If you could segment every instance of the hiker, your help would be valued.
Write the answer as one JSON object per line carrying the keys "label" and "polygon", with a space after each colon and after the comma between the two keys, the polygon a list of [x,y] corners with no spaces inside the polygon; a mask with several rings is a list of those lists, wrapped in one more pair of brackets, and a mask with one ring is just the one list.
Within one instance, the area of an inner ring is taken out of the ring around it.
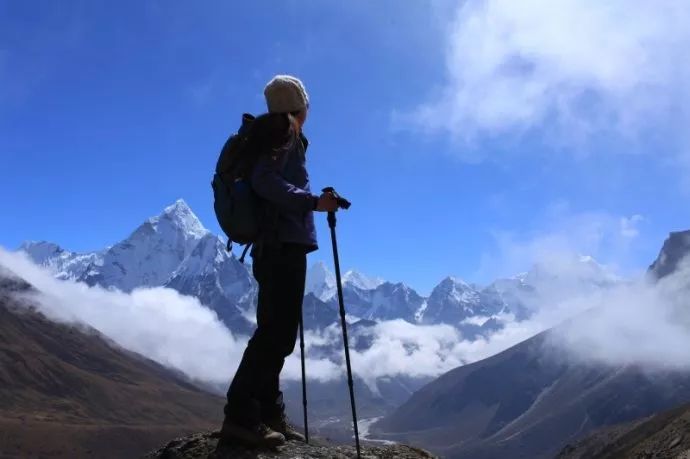
{"label": "hiker", "polygon": [[263,210],[259,238],[252,248],[253,272],[258,284],[257,327],[247,346],[240,364],[228,391],[224,422],[220,434],[219,447],[239,442],[253,446],[275,447],[285,443],[286,439],[304,441],[305,437],[288,423],[278,381],[285,360],[293,351],[301,318],[306,272],[306,255],[318,249],[313,211],[334,212],[339,206],[332,193],[323,193],[320,197],[311,193],[305,155],[308,143],[302,131],[309,108],[309,99],[301,80],[291,76],[277,75],[267,84],[264,93],[269,113],[257,117],[252,126],[252,138],[260,150],[251,175],[251,186],[261,200]]}

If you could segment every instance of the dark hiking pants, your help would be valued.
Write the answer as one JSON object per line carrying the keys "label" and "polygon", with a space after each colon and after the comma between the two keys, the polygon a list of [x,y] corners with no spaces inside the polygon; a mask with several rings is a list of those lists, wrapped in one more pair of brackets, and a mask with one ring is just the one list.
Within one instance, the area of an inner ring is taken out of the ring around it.
{"label": "dark hiking pants", "polygon": [[262,247],[253,259],[253,273],[259,285],[257,312],[257,328],[249,341],[241,362],[228,391],[225,412],[226,418],[242,424],[252,425],[274,416],[282,412],[282,393],[279,387],[279,378],[285,359],[293,352],[296,341],[305,287],[306,267],[306,250],[304,246],[288,244],[284,244],[280,247]]}

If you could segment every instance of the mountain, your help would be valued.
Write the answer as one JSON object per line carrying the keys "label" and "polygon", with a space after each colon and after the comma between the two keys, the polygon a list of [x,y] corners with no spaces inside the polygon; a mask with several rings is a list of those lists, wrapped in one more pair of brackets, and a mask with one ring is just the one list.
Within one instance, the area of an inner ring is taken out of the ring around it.
{"label": "mountain", "polygon": [[682,261],[686,259],[690,253],[690,230],[686,231],[672,232],[664,243],[659,255],[649,269],[650,274],[657,279],[665,277],[674,272],[679,268]]}
{"label": "mountain", "polygon": [[19,250],[26,252],[34,262],[51,270],[58,279],[76,279],[81,277],[90,265],[100,260],[100,254],[96,252],[92,253],[79,254],[72,252],[66,250],[56,244],[43,241],[39,242],[32,241],[21,244]]}
{"label": "mountain", "polygon": [[505,306],[497,292],[494,288],[479,290],[461,280],[451,277],[447,277],[437,286],[433,290],[427,301],[426,307],[419,316],[418,320],[423,323],[437,324],[435,323],[459,324],[465,320],[476,316],[488,318],[505,311]]}
{"label": "mountain", "polygon": [[502,303],[505,310],[513,314],[518,321],[527,320],[533,312],[529,306],[537,293],[537,288],[527,283],[528,273],[524,273],[511,278],[498,279],[484,289],[485,296],[494,297],[498,297],[498,301]]}
{"label": "mountain", "polygon": [[335,323],[339,320],[339,312],[333,303],[327,303],[321,300],[313,293],[309,293],[304,297],[303,306],[303,318],[305,329],[310,329],[314,330],[319,329],[323,329]]}
{"label": "mountain", "polygon": [[[129,291],[137,287],[165,286],[198,298],[202,303],[216,312],[221,319],[234,333],[247,335],[253,332],[257,287],[249,268],[225,250],[225,243],[206,229],[183,200],[178,200],[159,215],[148,219],[123,241],[101,251],[75,254],[49,242],[29,242],[20,246],[35,262],[52,270],[58,278],[82,281],[88,284]],[[447,277],[435,287],[429,297],[422,296],[406,284],[389,282],[351,270],[343,275],[343,293],[349,322],[362,319],[378,321],[401,319],[414,324],[447,324],[456,328],[465,339],[472,340],[487,336],[503,328],[508,321],[524,321],[533,314],[537,298],[551,295],[557,297],[614,284],[619,281],[589,256],[574,260],[558,260],[557,270],[545,265],[536,265],[527,273],[508,279],[500,279],[485,287],[471,285],[457,278]],[[321,329],[337,322],[336,278],[323,261],[309,267],[305,289],[305,323]],[[326,304],[327,308],[317,309],[317,305]],[[555,275],[554,271],[567,275]]]}
{"label": "mountain", "polygon": [[[652,415],[690,400],[690,371],[651,371],[635,365],[613,366],[582,361],[565,354],[552,344],[561,336],[561,329],[578,322],[577,316],[568,323],[542,333],[487,359],[451,370],[416,392],[406,403],[371,428],[377,437],[417,443],[449,458],[470,458],[521,457],[530,458],[551,457],[564,446],[599,428]],[[667,242],[653,266],[664,266],[664,260],[681,259],[690,253],[690,247]],[[584,279],[593,280],[590,260],[585,260]],[[558,278],[547,280],[558,284]]]}
{"label": "mountain", "polygon": [[141,356],[119,348],[95,330],[68,324],[60,324],[50,321],[31,305],[31,294],[35,291],[29,284],[0,267],[0,433],[0,457],[110,458],[137,457],[169,438],[198,430],[218,426],[224,400],[199,390],[179,375]]}
{"label": "mountain", "polygon": [[646,416],[670,408],[690,399],[690,373],[648,374],[644,368],[589,365],[577,363],[545,349],[551,331],[539,335],[487,359],[452,370],[418,391],[396,411],[373,427],[376,437],[420,444],[448,458],[472,458],[519,457],[532,458],[551,457],[565,444],[597,428]]}
{"label": "mountain", "polygon": [[256,284],[246,265],[242,264],[234,256],[227,252],[225,243],[216,236],[210,233],[206,233],[171,275],[164,285],[186,295],[195,296],[205,305],[215,310],[219,317],[234,333],[249,334],[253,328],[255,321],[254,314],[257,289]]}
{"label": "mountain", "polygon": [[201,239],[209,233],[183,200],[178,200],[159,215],[148,219],[123,241],[101,251],[80,254],[64,250],[56,244],[45,242],[26,242],[19,248],[30,256],[36,263],[52,270],[58,278],[78,280],[93,285],[116,288],[123,291],[129,291],[137,287],[150,287],[163,285],[182,262],[193,250]]}
{"label": "mountain", "polygon": [[90,285],[98,285],[117,288],[123,291],[130,291],[136,287],[150,287],[163,285],[177,268],[192,252],[199,242],[208,232],[183,200],[179,200],[168,207],[158,216],[149,219],[140,226],[127,238],[102,252],[97,260],[91,263],[77,280],[83,281]]}
{"label": "mountain", "polygon": [[[183,294],[195,296],[205,305],[213,309],[234,333],[250,334],[253,329],[257,286],[249,269],[226,251],[224,242],[207,230],[183,200],[178,200],[157,216],[148,219],[125,239],[101,251],[82,253],[70,252],[51,242],[26,242],[20,248],[38,264],[49,268],[58,278],[82,281],[88,284],[128,291],[134,288],[163,286],[172,288]],[[559,279],[551,276],[549,270],[538,266],[527,274],[511,279],[501,279],[482,289],[449,276],[441,282],[427,299],[405,284],[389,282],[350,269],[343,276],[343,293],[349,319],[381,320],[402,319],[411,323],[432,324],[446,323],[455,327],[468,339],[485,336],[503,327],[504,319],[497,315],[511,315],[517,321],[527,319],[533,312],[526,305],[536,289],[558,285]],[[328,318],[338,319],[331,312],[338,309],[335,276],[322,261],[309,268],[305,290],[307,304],[305,310],[315,305],[315,299],[330,306],[306,322],[326,327]],[[582,258],[571,271],[581,277],[583,285],[600,285],[606,277],[603,269],[590,258]]]}
{"label": "mountain", "polygon": [[627,458],[632,459],[644,459],[652,457],[683,458],[690,457],[690,438],[688,434],[690,423],[690,404],[685,404],[671,410],[646,418],[632,422],[603,429],[572,445],[568,445],[558,454],[557,459],[583,459],[595,457],[601,459]]}
{"label": "mountain", "polygon": [[185,295],[195,296],[205,305],[213,309],[234,333],[249,334],[253,328],[256,291],[256,284],[247,266],[240,263],[232,254],[227,252],[223,241],[204,228],[200,221],[183,200],[178,200],[159,215],[148,219],[124,240],[102,251],[82,254],[67,251],[50,242],[26,242],[20,248],[37,264],[47,267],[60,279],[70,279],[104,287],[130,291],[134,288],[163,286],[172,288]]}
{"label": "mountain", "polygon": [[306,280],[305,294],[312,294],[321,301],[327,301],[336,295],[336,280],[335,276],[326,266],[323,262],[318,262],[308,269]]}
{"label": "mountain", "polygon": [[348,270],[343,276],[342,280],[344,285],[349,285],[357,288],[361,290],[372,290],[383,284],[385,282],[383,279],[376,277],[369,277],[357,271],[353,270]]}
{"label": "mountain", "polygon": [[[334,298],[337,294],[336,277],[323,262],[317,262],[307,271],[307,276],[305,293],[312,293],[318,298],[323,301],[328,301]],[[359,291],[366,291],[373,290],[385,282],[383,279],[369,277],[355,270],[348,270],[342,277],[343,289],[353,288]]]}
{"label": "mountain", "polygon": [[425,301],[416,291],[403,283],[384,282],[372,290],[363,290],[353,285],[349,285],[343,290],[348,313],[358,318],[378,321],[384,320],[402,319],[415,324],[415,315],[422,307]]}

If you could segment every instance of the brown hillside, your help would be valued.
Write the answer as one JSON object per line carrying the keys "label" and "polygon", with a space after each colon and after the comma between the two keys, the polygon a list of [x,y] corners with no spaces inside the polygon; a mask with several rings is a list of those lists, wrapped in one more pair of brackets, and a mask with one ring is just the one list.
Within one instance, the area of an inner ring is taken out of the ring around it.
{"label": "brown hillside", "polygon": [[217,427],[222,415],[222,399],[203,392],[173,372],[136,354],[118,348],[95,331],[64,324],[54,323],[14,296],[19,291],[28,291],[31,286],[0,271],[0,458],[23,457],[79,458],[83,457],[114,458],[138,457],[170,438],[200,430]]}

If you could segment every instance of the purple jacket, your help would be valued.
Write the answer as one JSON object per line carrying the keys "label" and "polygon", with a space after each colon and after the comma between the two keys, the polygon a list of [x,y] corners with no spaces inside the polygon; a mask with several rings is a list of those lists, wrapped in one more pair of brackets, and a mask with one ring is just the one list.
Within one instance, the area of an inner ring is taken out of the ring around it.
{"label": "purple jacket", "polygon": [[265,152],[260,155],[254,168],[251,181],[254,191],[264,200],[266,205],[260,244],[291,243],[304,245],[307,252],[316,251],[318,247],[313,213],[319,197],[311,193],[308,173],[306,169],[306,151],[308,144],[307,138],[301,134],[296,136],[288,147],[277,152]]}

